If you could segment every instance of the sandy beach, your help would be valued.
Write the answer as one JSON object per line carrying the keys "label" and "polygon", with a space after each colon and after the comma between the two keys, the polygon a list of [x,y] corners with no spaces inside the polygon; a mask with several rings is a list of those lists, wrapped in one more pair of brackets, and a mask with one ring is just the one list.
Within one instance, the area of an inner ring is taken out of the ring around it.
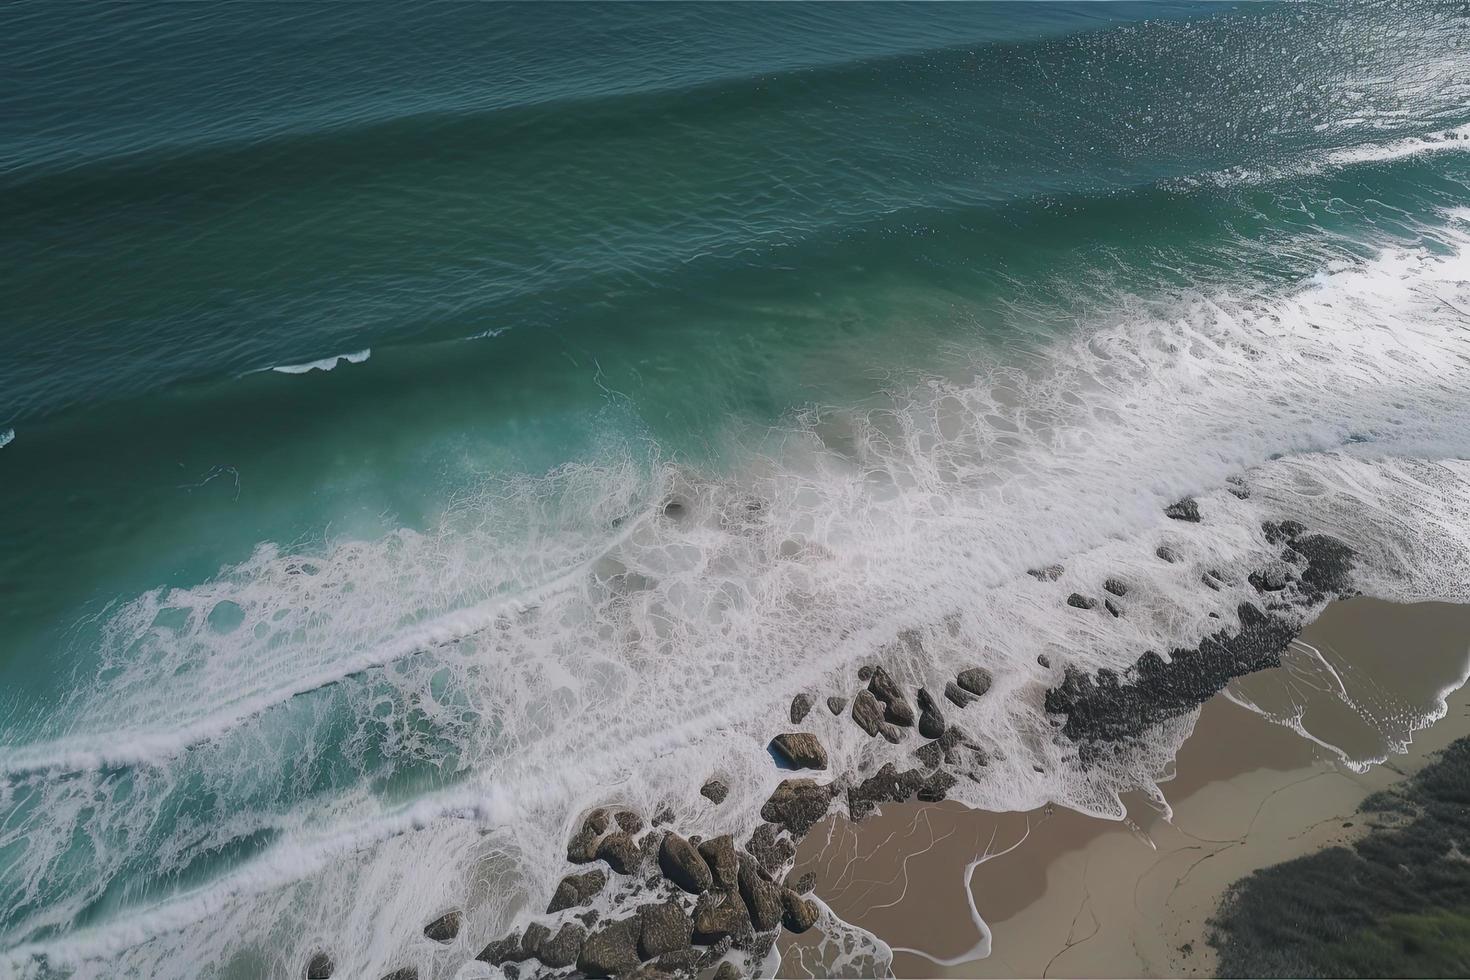
{"label": "sandy beach", "polygon": [[[1118,823],[1056,807],[1005,815],[970,811],[953,803],[895,805],[858,825],[833,817],[805,841],[794,873],[817,872],[816,893],[844,920],[871,932],[894,949],[893,972],[900,977],[1176,976],[1213,974],[1214,954],[1207,941],[1209,919],[1228,885],[1259,868],[1350,839],[1365,829],[1356,808],[1366,795],[1404,778],[1451,741],[1470,733],[1470,689],[1463,685],[1470,638],[1470,608],[1440,603],[1397,605],[1361,598],[1335,603],[1296,641],[1280,668],[1239,679],[1205,706],[1157,800],[1138,792],[1125,797],[1129,817]],[[810,936],[784,943],[782,976],[814,976],[817,940]],[[1444,696],[1444,717],[1416,732]]]}

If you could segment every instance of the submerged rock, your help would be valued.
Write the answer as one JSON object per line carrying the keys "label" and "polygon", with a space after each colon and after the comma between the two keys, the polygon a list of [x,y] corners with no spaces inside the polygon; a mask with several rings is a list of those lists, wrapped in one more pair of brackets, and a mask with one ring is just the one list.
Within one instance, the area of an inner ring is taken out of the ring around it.
{"label": "submerged rock", "polygon": [[602,890],[607,881],[607,874],[599,868],[582,874],[574,874],[564,877],[558,885],[546,911],[552,913],[577,906],[584,905],[594,896]]}
{"label": "submerged rock", "polygon": [[1119,597],[1124,597],[1127,593],[1128,589],[1126,584],[1115,578],[1108,578],[1103,585],[1104,590],[1113,595]]}
{"label": "submerged rock", "polygon": [[582,945],[576,960],[577,970],[589,977],[611,977],[633,970],[640,962],[637,946],[641,927],[638,917],[631,917],[610,924],[591,934]]}
{"label": "submerged rock", "polygon": [[330,955],[322,951],[317,951],[310,959],[307,965],[306,972],[306,980],[329,980],[334,972],[335,964]]}
{"label": "submerged rock", "polygon": [[1179,501],[1166,507],[1164,513],[1171,519],[1194,523],[1199,523],[1201,519],[1197,501],[1189,496]]}
{"label": "submerged rock", "polygon": [[1055,581],[1063,574],[1064,570],[1063,566],[1059,564],[1053,564],[1040,568],[1028,569],[1027,574],[1039,581]]}
{"label": "submerged rock", "polygon": [[1120,607],[1115,604],[1112,599],[1104,599],[1104,607],[1107,612],[1115,618],[1119,618],[1122,614]]}
{"label": "submerged rock", "polygon": [[1094,609],[1097,603],[1095,599],[1083,596],[1079,593],[1074,592],[1070,594],[1065,603],[1072,607],[1084,610],[1089,610]]}
{"label": "submerged rock", "polygon": [[791,704],[789,717],[792,724],[799,724],[810,711],[812,704],[811,698],[803,693],[795,696]]}
{"label": "submerged rock", "polygon": [[670,832],[664,838],[660,849],[659,864],[666,878],[687,892],[697,894],[709,889],[713,883],[713,877],[707,862],[690,842],[676,833]]}
{"label": "submerged rock", "polygon": [[1180,559],[1179,554],[1172,548],[1166,545],[1162,545],[1157,548],[1155,553],[1157,557],[1168,563],[1177,563]]}
{"label": "submerged rock", "polygon": [[458,934],[461,923],[461,914],[457,909],[446,913],[424,927],[424,935],[434,941],[447,944],[452,942]]}
{"label": "submerged rock", "polygon": [[418,971],[414,966],[400,968],[381,978],[381,980],[418,980]]}
{"label": "submerged rock", "polygon": [[795,769],[805,769],[826,770],[828,762],[826,751],[815,735],[808,733],[787,733],[776,736],[769,745],[774,751]]}
{"label": "submerged rock", "polygon": [[952,775],[942,770],[926,774],[917,769],[900,772],[892,763],[887,763],[875,774],[859,784],[848,789],[848,810],[853,820],[861,820],[871,813],[883,802],[904,802],[915,797],[930,803],[942,800],[956,781]]}
{"label": "submerged rock", "polygon": [[783,826],[794,835],[800,836],[825,815],[834,792],[832,788],[809,779],[787,779],[781,783],[762,807],[760,813],[763,819]]}
{"label": "submerged rock", "polygon": [[722,803],[728,795],[729,791],[728,785],[720,779],[712,778],[701,787],[700,793],[715,804]]}
{"label": "submerged rock", "polygon": [[1292,573],[1290,567],[1283,562],[1278,561],[1272,563],[1262,570],[1249,574],[1248,580],[1252,586],[1261,592],[1278,592],[1283,590],[1291,583]]}

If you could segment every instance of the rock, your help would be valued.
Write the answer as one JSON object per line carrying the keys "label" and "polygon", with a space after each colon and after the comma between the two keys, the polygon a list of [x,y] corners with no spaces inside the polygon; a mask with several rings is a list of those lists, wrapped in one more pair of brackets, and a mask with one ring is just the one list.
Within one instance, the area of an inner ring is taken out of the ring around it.
{"label": "rock", "polygon": [[963,689],[955,682],[946,682],[945,691],[945,698],[960,709],[966,707],[976,699],[975,695]]}
{"label": "rock", "polygon": [[1124,597],[1127,593],[1128,589],[1126,584],[1115,578],[1108,578],[1103,585],[1104,590],[1113,595],[1119,597]]}
{"label": "rock", "polygon": [[906,727],[912,726],[916,720],[913,709],[897,684],[882,667],[875,667],[869,682],[869,690],[884,706],[884,717],[889,723]]}
{"label": "rock", "polygon": [[520,970],[518,966],[514,964],[507,963],[502,967],[502,971],[507,980],[519,980],[520,976]]}
{"label": "rock", "polygon": [[[573,917],[582,922],[586,927],[591,928],[599,921],[600,915],[598,911],[594,909],[590,909],[584,912],[575,914]],[[657,883],[657,879],[655,877],[655,887]]]}
{"label": "rock", "polygon": [[790,889],[784,889],[781,894],[784,910],[783,923],[790,932],[797,934],[803,933],[812,927],[819,917],[819,909],[815,903],[802,897]]}
{"label": "rock", "polygon": [[[672,809],[665,803],[655,813],[651,821],[652,827],[658,827],[672,822],[675,817]],[[720,802],[728,791],[724,784],[716,780],[711,780],[702,788],[701,792],[714,786],[720,788],[720,799],[713,802]]]}
{"label": "rock", "polygon": [[882,711],[876,698],[871,691],[863,690],[853,700],[851,711],[851,717],[870,736],[878,736],[882,723]]}
{"label": "rock", "polygon": [[627,875],[634,874],[641,865],[641,855],[637,846],[630,835],[622,831],[616,831],[606,836],[600,843],[597,850],[597,857],[607,862],[616,873]]}
{"label": "rock", "polygon": [[1044,654],[1039,654],[1036,659],[1039,666],[1049,669],[1051,666],[1050,658]]}
{"label": "rock", "polygon": [[799,894],[806,894],[812,892],[817,882],[817,874],[813,871],[808,871],[804,873],[792,883],[789,879],[787,886]]}
{"label": "rock", "polygon": [[310,959],[306,968],[306,980],[329,980],[335,968],[334,962],[329,954],[323,951],[317,951]]}
{"label": "rock", "polygon": [[831,714],[837,716],[841,714],[847,703],[845,698],[837,696],[829,696],[826,700],[826,704]]}
{"label": "rock", "polygon": [[529,958],[530,953],[525,950],[520,933],[515,930],[499,940],[493,941],[485,946],[475,959],[497,966],[511,962],[519,962]]}
{"label": "rock", "polygon": [[926,689],[921,688],[916,695],[920,710],[918,725],[919,732],[924,738],[937,739],[945,732],[946,724],[943,714],[939,706]]}
{"label": "rock", "polygon": [[775,928],[780,922],[782,910],[780,888],[764,877],[753,860],[742,859],[739,863],[739,892],[744,902],[752,924],[758,932]]}
{"label": "rock", "polygon": [[1104,599],[1104,607],[1107,612],[1115,618],[1119,618],[1122,613],[1120,608],[1110,599]]}
{"label": "rock", "polygon": [[792,724],[799,724],[810,711],[812,704],[811,698],[804,693],[794,696],[791,704],[789,717]]}
{"label": "rock", "polygon": [[715,804],[722,803],[728,795],[729,791],[728,785],[720,779],[711,778],[701,788],[700,793]]}
{"label": "rock", "polygon": [[783,826],[795,836],[802,836],[814,824],[824,816],[830,803],[833,791],[829,786],[820,784],[811,779],[787,779],[781,783],[762,807],[760,813],[763,819]]}
{"label": "rock", "polygon": [[1263,522],[1261,526],[1264,536],[1269,544],[1278,544],[1284,541],[1290,542],[1300,535],[1305,531],[1305,526],[1294,520],[1288,520],[1280,522]]}
{"label": "rock", "polygon": [[534,953],[544,966],[558,969],[571,966],[577,962],[580,951],[588,936],[588,931],[581,923],[569,922],[562,925],[555,935],[542,941]]}
{"label": "rock", "polygon": [[1201,519],[1199,512],[1197,501],[1187,497],[1166,507],[1164,513],[1171,519],[1194,523],[1199,523]]}
{"label": "rock", "polygon": [[1179,554],[1173,549],[1166,545],[1161,545],[1156,550],[1156,556],[1162,560],[1169,563],[1177,563],[1180,559]]}
{"label": "rock", "polygon": [[915,795],[918,800],[925,802],[935,803],[943,801],[946,797],[948,792],[958,781],[956,777],[942,769],[929,775],[921,785]]}
{"label": "rock", "polygon": [[677,901],[660,902],[639,906],[640,934],[637,947],[640,957],[646,960],[687,948],[692,944],[693,921]]}
{"label": "rock", "polygon": [[569,875],[563,878],[557,887],[546,911],[552,913],[587,904],[590,899],[602,890],[607,881],[607,874],[599,868],[585,873]]}
{"label": "rock", "polygon": [[731,961],[726,960],[721,962],[713,976],[713,980],[741,980],[741,974],[738,968]]}
{"label": "rock", "polygon": [[699,896],[694,909],[692,940],[699,945],[714,945],[727,938],[738,938],[750,934],[751,926],[747,911],[736,893],[716,893],[708,892]]}
{"label": "rock", "polygon": [[1262,570],[1252,573],[1247,577],[1250,584],[1261,592],[1278,592],[1284,590],[1291,581],[1292,575],[1291,568],[1282,561],[1274,561]]}
{"label": "rock", "polygon": [[680,977],[693,977],[704,968],[706,954],[702,951],[690,948],[660,955],[651,965],[662,974]]}
{"label": "rock", "polygon": [[1066,601],[1067,605],[1076,608],[1084,610],[1090,610],[1096,607],[1096,600],[1092,598],[1083,596],[1079,593],[1074,592],[1070,594]]}
{"label": "rock", "polygon": [[978,751],[978,746],[968,739],[964,732],[954,725],[950,725],[942,736],[934,743],[943,754],[946,761],[953,765],[959,763],[961,759],[958,749],[962,744],[974,751]]}
{"label": "rock", "polygon": [[1055,581],[1063,574],[1064,570],[1063,566],[1059,564],[1053,564],[1042,568],[1030,569],[1026,573],[1039,581]]}
{"label": "rock", "polygon": [[403,967],[388,974],[381,978],[381,980],[418,980],[418,973],[416,967]]}
{"label": "rock", "polygon": [[938,767],[943,757],[943,750],[938,741],[926,743],[914,752],[915,756],[928,769],[934,769]]}
{"label": "rock", "polygon": [[902,738],[902,734],[900,730],[893,725],[883,722],[880,727],[880,733],[886,741],[892,744],[898,744]]}
{"label": "rock", "polygon": [[823,770],[827,768],[828,759],[824,748],[815,735],[808,733],[786,733],[777,736],[770,742],[770,747],[794,769],[808,769]]}
{"label": "rock", "polygon": [[926,775],[917,769],[899,772],[892,763],[887,763],[874,775],[861,783],[848,789],[848,809],[852,820],[861,820],[874,811],[883,802],[903,802],[915,797],[927,801],[940,801],[956,781],[952,775],[941,770]]}
{"label": "rock", "polygon": [[713,877],[707,862],[690,842],[676,833],[670,832],[664,837],[659,855],[659,863],[664,876],[688,893],[698,894],[707,890],[713,885]]}
{"label": "rock", "polygon": [[550,928],[543,923],[535,922],[528,926],[522,940],[522,960],[536,956],[541,946],[551,938]]}
{"label": "rock", "polygon": [[1248,499],[1250,496],[1250,490],[1245,484],[1242,477],[1236,475],[1227,478],[1227,490],[1238,499]]}
{"label": "rock", "polygon": [[866,682],[871,678],[874,668],[869,665],[865,665],[859,668],[858,677],[860,681]]}
{"label": "rock", "polygon": [[956,684],[965,691],[977,697],[982,696],[989,690],[992,684],[992,674],[983,667],[973,667],[962,671],[956,676]]}
{"label": "rock", "polygon": [[576,960],[576,969],[589,977],[610,977],[631,971],[638,966],[640,960],[637,947],[640,931],[640,922],[636,916],[614,922],[591,934],[582,945]]}
{"label": "rock", "polygon": [[765,823],[757,826],[745,848],[746,852],[754,856],[767,871],[773,874],[794,856],[796,849],[792,841],[787,838],[777,836],[777,829],[773,824]]}
{"label": "rock", "polygon": [[723,835],[701,843],[698,847],[699,852],[711,870],[714,886],[726,890],[734,889],[737,885],[737,858],[733,838],[729,835]]}
{"label": "rock", "polygon": [[588,863],[597,859],[597,852],[598,836],[584,826],[573,836],[568,845],[567,858],[571,863],[580,864]]}
{"label": "rock", "polygon": [[631,835],[637,835],[644,827],[644,822],[640,815],[632,811],[624,810],[618,812],[615,817],[616,822],[620,829]]}
{"label": "rock", "polygon": [[447,944],[452,942],[458,934],[461,923],[461,913],[457,910],[447,912],[424,927],[424,935],[434,941]]}

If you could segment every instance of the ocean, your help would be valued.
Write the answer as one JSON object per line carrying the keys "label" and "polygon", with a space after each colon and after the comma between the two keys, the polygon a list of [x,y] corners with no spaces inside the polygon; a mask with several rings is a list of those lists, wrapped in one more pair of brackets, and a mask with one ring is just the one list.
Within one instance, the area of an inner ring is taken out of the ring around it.
{"label": "ocean", "polygon": [[[1183,729],[1124,765],[1078,768],[1055,741],[1040,696],[1057,678],[1037,657],[1092,670],[1199,641],[1248,596],[1264,520],[1288,516],[1344,539],[1361,554],[1358,588],[1384,599],[1470,600],[1470,8],[1458,3],[811,5],[20,4],[6,6],[0,50],[0,755],[0,971],[23,976],[293,977],[324,946],[351,977],[413,965],[424,978],[496,976],[474,953],[540,908],[566,868],[564,843],[590,806],[670,811],[687,832],[748,836],[779,776],[764,748],[797,693],[828,694],[877,657],[924,679],[982,662],[995,678],[976,719],[993,761],[953,794],[971,806],[1010,811],[1053,801],[1093,814],[1117,813],[1119,792],[1151,783]],[[869,772],[903,752],[845,725],[822,735],[836,772]],[[1127,616],[1077,616],[1060,600],[1115,575],[1129,580]],[[426,944],[422,925],[447,908],[464,908],[468,939]],[[730,801],[712,809],[698,789],[714,773],[730,784]],[[1162,508],[1188,494],[1203,522],[1169,521]]]}

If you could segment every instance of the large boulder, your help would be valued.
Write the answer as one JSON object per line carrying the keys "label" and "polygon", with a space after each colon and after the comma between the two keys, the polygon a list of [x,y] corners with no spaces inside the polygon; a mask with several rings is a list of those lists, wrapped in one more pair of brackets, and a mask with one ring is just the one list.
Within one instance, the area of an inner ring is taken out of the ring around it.
{"label": "large boulder", "polygon": [[884,704],[884,717],[889,723],[906,727],[914,725],[915,713],[901,689],[882,667],[875,667],[869,682],[869,689],[876,698]]}
{"label": "large boulder", "polygon": [[329,954],[323,951],[318,951],[310,958],[306,970],[306,980],[329,980],[334,972],[335,966],[334,962]]}
{"label": "large boulder", "polygon": [[922,688],[918,691],[917,698],[920,710],[918,726],[920,734],[925,738],[936,739],[943,735],[946,727],[946,723],[942,712],[939,706],[927,689]]}
{"label": "large boulder", "polygon": [[739,864],[739,891],[747,909],[753,926],[758,932],[775,928],[779,923],[782,915],[781,892],[779,886],[766,879],[754,860],[740,859]]}
{"label": "large boulder", "polygon": [[533,954],[525,949],[519,931],[513,931],[501,939],[489,942],[475,959],[497,966],[514,962],[522,962]]}
{"label": "large boulder", "polygon": [[800,836],[825,815],[834,792],[832,788],[809,779],[787,779],[781,783],[762,807],[760,812],[763,819],[782,826],[795,836]]}
{"label": "large boulder", "polygon": [[561,880],[547,908],[547,913],[555,913],[565,909],[587,904],[607,883],[607,874],[599,868],[585,873],[568,875]]}
{"label": "large boulder", "polygon": [[785,733],[774,737],[769,746],[793,768],[823,770],[827,769],[828,759],[825,749],[815,735],[808,733]]}
{"label": "large boulder", "polygon": [[729,791],[728,785],[722,780],[715,778],[711,778],[702,785],[700,793],[712,802],[716,804],[722,803],[728,795]]}
{"label": "large boulder", "polygon": [[738,862],[733,840],[730,835],[723,835],[701,842],[698,846],[699,853],[705,860],[711,871],[715,886],[723,890],[730,890],[736,887],[738,874]]}
{"label": "large boulder", "polygon": [[576,963],[581,949],[588,936],[588,931],[582,924],[575,922],[567,922],[555,934],[542,940],[534,953],[544,966],[556,969],[568,967]]}
{"label": "large boulder", "polygon": [[713,883],[713,876],[707,863],[695,847],[686,839],[676,833],[670,832],[664,836],[659,855],[660,867],[666,878],[690,894],[698,894],[709,889]]}
{"label": "large boulder", "polygon": [[881,705],[870,690],[862,690],[853,700],[851,710],[851,718],[870,736],[878,735],[883,722]]}
{"label": "large boulder", "polygon": [[614,922],[592,933],[583,943],[576,959],[576,969],[589,977],[599,978],[616,976],[631,971],[641,963],[637,946],[642,925],[636,916]]}
{"label": "large boulder", "polygon": [[458,934],[461,923],[461,914],[457,909],[446,913],[434,920],[424,927],[424,935],[431,940],[446,944],[453,942]]}
{"label": "large boulder", "polygon": [[745,847],[745,851],[755,857],[767,871],[774,874],[794,856],[796,849],[794,843],[787,837],[778,835],[778,827],[769,823],[764,823],[757,826]]}
{"label": "large boulder", "polygon": [[791,889],[784,889],[781,894],[784,908],[783,923],[788,930],[796,934],[804,933],[814,925],[820,915],[816,903],[799,895]]}
{"label": "large boulder", "polygon": [[597,857],[607,862],[616,873],[627,875],[636,873],[641,864],[641,855],[637,846],[630,835],[622,831],[616,831],[606,836],[598,845]]}
{"label": "large boulder", "polygon": [[638,951],[641,958],[646,960],[687,948],[692,944],[693,921],[677,901],[671,901],[647,904],[639,907],[640,935],[638,942]]}
{"label": "large boulder", "polygon": [[946,699],[959,708],[965,708],[977,699],[977,696],[962,688],[954,680],[946,683],[944,691]]}
{"label": "large boulder", "polygon": [[846,706],[847,702],[845,698],[836,695],[830,696],[826,699],[826,704],[830,713],[834,716],[840,715]]}

